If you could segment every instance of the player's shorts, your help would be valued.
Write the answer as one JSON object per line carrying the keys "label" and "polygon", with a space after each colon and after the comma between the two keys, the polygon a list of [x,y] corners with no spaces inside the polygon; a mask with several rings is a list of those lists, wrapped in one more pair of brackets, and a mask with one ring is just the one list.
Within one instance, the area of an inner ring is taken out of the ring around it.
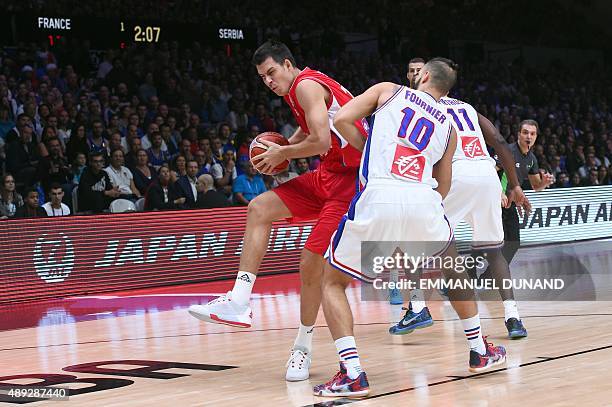
{"label": "player's shorts", "polygon": [[340,220],[347,210],[351,201],[357,190],[357,178],[358,168],[342,173],[329,172],[323,169],[301,175],[282,184],[273,190],[281,199],[291,212],[293,217],[286,219],[290,222],[318,219],[305,244],[305,248],[315,253],[323,255],[328,247],[331,236],[338,226]]}
{"label": "player's shorts", "polygon": [[444,201],[444,208],[453,230],[462,219],[471,225],[473,232],[472,237],[473,247],[481,249],[502,247],[504,239],[504,233],[502,221],[501,198],[502,188],[493,164],[487,160],[477,161],[458,160],[453,163],[451,188]]}
{"label": "player's shorts", "polygon": [[[341,221],[331,241],[326,257],[330,264],[337,269],[361,281],[370,283],[379,277],[365,260],[362,267],[362,255],[368,259],[373,256],[372,251],[377,251],[376,245],[368,246],[370,252],[362,254],[362,242],[398,242],[397,246],[402,252],[412,255],[436,256],[442,254],[447,250],[453,239],[452,230],[444,212],[441,196],[429,186],[424,184],[410,184],[400,181],[370,179],[363,191],[355,196],[348,211]],[[380,253],[385,256],[390,256],[394,253]]]}

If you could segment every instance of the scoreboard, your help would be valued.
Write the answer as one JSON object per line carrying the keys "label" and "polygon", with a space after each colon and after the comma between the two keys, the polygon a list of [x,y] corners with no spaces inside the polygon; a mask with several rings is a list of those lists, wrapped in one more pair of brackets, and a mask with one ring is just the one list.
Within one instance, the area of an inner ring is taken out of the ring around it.
{"label": "scoreboard", "polygon": [[222,26],[204,21],[199,24],[189,24],[170,22],[133,19],[113,19],[60,15],[4,14],[0,17],[0,41],[5,45],[11,45],[21,42],[45,42],[52,47],[65,40],[77,39],[90,41],[92,48],[122,48],[134,44],[151,44],[163,42],[190,42],[197,41],[205,45],[227,44],[240,43],[246,46],[254,46],[257,42],[257,30],[245,27],[227,26]]}

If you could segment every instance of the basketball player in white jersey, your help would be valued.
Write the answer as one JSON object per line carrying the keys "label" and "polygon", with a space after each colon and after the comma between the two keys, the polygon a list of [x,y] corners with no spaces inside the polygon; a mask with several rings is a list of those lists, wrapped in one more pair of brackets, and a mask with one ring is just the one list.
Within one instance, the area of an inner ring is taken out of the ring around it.
{"label": "basketball player in white jersey", "polygon": [[[503,301],[505,317],[505,323],[510,339],[518,339],[528,336],[520,317],[512,288],[503,289],[503,280],[511,278],[509,267],[501,251],[504,239],[501,208],[502,204],[502,188],[495,169],[496,162],[488,153],[486,145],[491,146],[497,153],[509,179],[509,200],[528,210],[530,205],[519,184],[515,169],[515,162],[506,142],[491,122],[485,117],[481,115],[468,103],[452,98],[445,97],[440,100],[458,136],[457,145],[453,158],[452,179],[450,191],[444,200],[445,212],[454,230],[460,221],[466,221],[472,228],[472,249],[476,252],[485,254],[492,274],[496,280]],[[422,291],[417,289],[411,291],[411,301],[406,313],[400,321],[389,329],[390,334],[403,335],[424,327],[431,326],[433,322],[425,303]]]}
{"label": "basketball player in white jersey", "polygon": [[[321,396],[361,397],[370,393],[366,375],[361,366],[353,332],[353,321],[345,290],[353,277],[367,283],[373,282],[377,277],[372,268],[362,268],[361,241],[396,241],[403,253],[411,253],[415,250],[427,256],[447,255],[456,258],[452,229],[444,214],[442,202],[450,188],[452,159],[456,146],[456,134],[451,125],[451,120],[438,102],[452,87],[456,80],[456,65],[450,60],[437,58],[428,62],[421,71],[417,80],[417,91],[391,83],[378,83],[342,107],[335,116],[334,125],[349,143],[363,152],[360,170],[360,179],[363,189],[355,196],[347,213],[342,219],[328,249],[322,289],[324,313],[340,358],[340,371],[327,383],[315,386],[314,393]],[[470,346],[469,370],[476,372],[482,371],[505,362],[505,348],[494,346],[483,339],[473,290],[449,289],[449,297],[460,318]],[[353,123],[370,115],[372,122],[367,141],[351,128]],[[443,270],[448,278],[464,278],[450,270]]]}

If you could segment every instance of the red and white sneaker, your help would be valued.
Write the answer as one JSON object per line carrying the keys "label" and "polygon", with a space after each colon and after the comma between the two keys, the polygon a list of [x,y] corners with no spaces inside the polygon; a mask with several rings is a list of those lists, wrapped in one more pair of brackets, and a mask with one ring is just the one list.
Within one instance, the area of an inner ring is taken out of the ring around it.
{"label": "red and white sneaker", "polygon": [[207,304],[199,305],[193,305],[189,307],[188,312],[194,317],[206,322],[230,325],[235,327],[250,328],[252,323],[252,309],[248,306],[242,306],[237,304],[231,300],[231,290],[226,295],[222,295]]}
{"label": "red and white sneaker", "polygon": [[347,370],[342,362],[340,362],[340,370],[331,380],[326,383],[318,385],[313,388],[314,395],[326,397],[366,397],[369,393],[369,385],[366,374],[367,373],[363,372],[355,379],[350,379],[347,374]]}
{"label": "red and white sneaker", "polygon": [[486,349],[486,354],[481,356],[478,352],[471,350],[470,352],[469,371],[475,373],[486,371],[496,366],[503,365],[506,361],[506,349],[502,346],[495,346],[491,343],[486,341],[485,337],[483,337]]}

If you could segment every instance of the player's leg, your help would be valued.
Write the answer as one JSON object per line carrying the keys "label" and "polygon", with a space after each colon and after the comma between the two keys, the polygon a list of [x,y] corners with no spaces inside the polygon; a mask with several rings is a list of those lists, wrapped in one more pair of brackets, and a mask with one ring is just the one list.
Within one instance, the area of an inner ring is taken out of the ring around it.
{"label": "player's leg", "polygon": [[361,366],[358,352],[353,332],[353,318],[350,306],[345,291],[351,281],[351,277],[343,273],[326,263],[324,271],[322,290],[323,294],[322,304],[325,316],[340,359],[340,371],[328,382],[314,387],[314,394],[321,396],[340,397],[363,397],[369,393],[369,385],[366,375]]}
{"label": "player's leg", "polygon": [[[470,349],[469,370],[473,372],[480,372],[505,363],[506,359],[506,351],[504,347],[500,346],[495,346],[491,343],[486,341],[483,336],[477,304],[475,300],[474,291],[463,284],[452,285],[448,292],[449,300],[460,318],[467,341]],[[445,268],[443,271],[446,279],[449,281],[458,281],[466,282],[469,278],[468,273],[456,271],[452,268]],[[459,257],[454,244],[451,244],[444,255],[454,258]]]}
{"label": "player's leg", "polygon": [[[417,288],[414,289],[410,290],[410,299],[407,307],[402,308],[407,311],[406,312],[400,321],[389,328],[389,333],[393,335],[403,335],[411,333],[418,329],[426,328],[432,326],[434,322],[425,301],[423,289]],[[406,278],[418,285],[422,275],[422,269],[418,269],[411,273],[405,273]]]}
{"label": "player's leg", "polygon": [[287,369],[286,374],[286,381],[299,381],[309,379],[309,369],[311,364],[312,350],[312,343],[315,324],[321,302],[321,285],[324,263],[324,259],[322,255],[306,248],[301,252],[300,267],[300,277],[301,281],[300,296],[300,324],[296,338],[286,365]]}
{"label": "player's leg", "polygon": [[[419,289],[414,289],[410,291],[410,299],[404,317],[395,325],[389,328],[389,333],[395,335],[402,335],[414,332],[414,329],[425,328],[433,325],[433,320],[425,301],[423,290]],[[444,212],[453,230],[460,221],[464,219],[469,209],[466,205],[465,187],[462,184],[462,180],[455,176],[452,180],[450,189],[444,201]],[[445,290],[442,294],[446,295]]]}
{"label": "player's leg", "polygon": [[196,318],[208,322],[218,323],[247,328],[251,326],[252,315],[249,304],[252,291],[261,261],[266,253],[272,222],[291,216],[291,211],[275,191],[268,191],[252,200],[248,205],[246,227],[243,248],[241,255],[239,270],[233,288],[227,295],[223,295],[207,304],[201,305],[194,305],[189,308],[189,313]]}
{"label": "player's leg", "polygon": [[349,202],[333,200],[327,200],[323,204],[319,214],[319,218],[310,235],[302,252],[300,264],[301,289],[300,298],[300,326],[287,365],[286,380],[293,381],[306,380],[309,376],[309,370],[312,353],[312,342],[314,327],[321,302],[321,285],[324,262],[324,256],[331,238],[344,214],[348,210]]}
{"label": "player's leg", "polygon": [[485,255],[489,264],[487,273],[495,279],[504,305],[505,323],[510,339],[516,339],[527,337],[527,332],[521,320],[512,287],[504,288],[503,281],[511,279],[511,274],[508,262],[504,256],[501,247],[503,243],[504,233],[501,208],[501,188],[495,174],[484,178],[479,184],[480,191],[483,196],[482,202],[470,215],[468,221],[472,223],[475,249]]}
{"label": "player's leg", "polygon": [[520,245],[520,230],[517,209],[514,203],[513,203],[510,208],[502,208],[502,216],[504,235],[504,240],[505,242],[503,250],[504,257],[506,258],[508,264],[510,265]]}

